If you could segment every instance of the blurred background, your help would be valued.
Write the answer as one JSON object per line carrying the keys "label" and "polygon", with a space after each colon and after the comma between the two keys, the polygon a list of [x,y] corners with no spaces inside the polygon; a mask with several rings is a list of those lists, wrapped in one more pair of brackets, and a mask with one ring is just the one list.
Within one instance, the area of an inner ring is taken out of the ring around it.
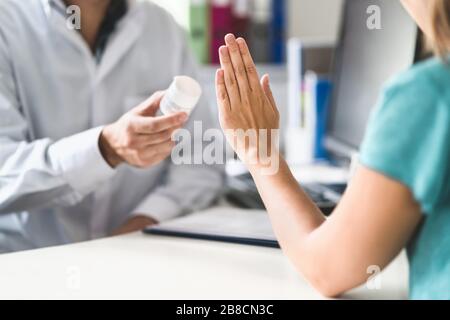
{"label": "blurred background", "polygon": [[[266,73],[270,74],[272,88],[281,117],[280,147],[291,168],[298,168],[296,178],[304,184],[310,182],[314,187],[309,194],[318,194],[316,203],[321,203],[323,194],[330,194],[331,204],[327,203],[320,208],[325,212],[339,200],[358,161],[358,154],[371,111],[376,105],[381,88],[388,79],[423,58],[421,52],[424,47],[416,25],[398,1],[384,0],[151,0],[171,13],[184,30],[200,67],[199,78],[212,110],[218,120],[214,83],[214,75],[219,63],[218,50],[224,43],[224,36],[229,32],[246,39],[261,76]],[[246,183],[230,182],[232,189],[245,190],[245,195],[241,192],[237,193],[240,202],[246,202],[248,207],[263,207],[254,184],[241,163],[228,158],[227,171],[229,177],[238,177]],[[374,7],[378,9],[379,28],[371,28],[368,23]],[[325,191],[315,187],[317,181],[327,186]],[[256,200],[248,204],[251,194]]]}
{"label": "blurred background", "polygon": [[[343,4],[343,0],[147,0],[153,2],[167,10],[186,31],[191,46],[200,65],[200,73],[199,77],[214,113],[217,112],[215,100],[214,77],[218,61],[217,50],[223,43],[224,35],[230,32],[246,38],[258,67],[260,74],[270,73],[273,91],[280,109],[282,121],[282,136],[283,138],[293,116],[288,110],[289,106],[295,109],[301,101],[301,81],[307,71],[314,71],[326,77],[330,70],[333,49],[337,41]],[[308,59],[299,55],[299,47],[289,56],[289,42],[307,47],[306,54]],[[298,70],[300,58],[305,65]],[[281,144],[283,149],[286,140],[282,138]]]}

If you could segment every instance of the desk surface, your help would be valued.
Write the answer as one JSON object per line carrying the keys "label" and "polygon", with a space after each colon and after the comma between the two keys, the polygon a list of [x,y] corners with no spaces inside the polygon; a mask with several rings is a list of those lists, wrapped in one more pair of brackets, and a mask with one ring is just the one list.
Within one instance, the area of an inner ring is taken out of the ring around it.
{"label": "desk surface", "polygon": [[[13,299],[161,299],[316,299],[321,298],[296,272],[280,250],[212,242],[152,236],[135,233],[129,235],[64,246],[10,254],[0,255],[0,298]],[[407,263],[404,252],[381,274],[381,290],[368,290],[365,286],[348,293],[345,298],[364,298],[402,299],[407,297]]]}

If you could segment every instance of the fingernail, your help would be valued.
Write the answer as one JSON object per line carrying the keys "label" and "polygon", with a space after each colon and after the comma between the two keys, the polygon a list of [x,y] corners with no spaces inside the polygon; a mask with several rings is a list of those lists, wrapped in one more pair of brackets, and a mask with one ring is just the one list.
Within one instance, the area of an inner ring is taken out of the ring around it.
{"label": "fingernail", "polygon": [[230,33],[225,36],[225,41],[229,41],[227,42],[234,40],[235,40],[235,38],[234,34]]}

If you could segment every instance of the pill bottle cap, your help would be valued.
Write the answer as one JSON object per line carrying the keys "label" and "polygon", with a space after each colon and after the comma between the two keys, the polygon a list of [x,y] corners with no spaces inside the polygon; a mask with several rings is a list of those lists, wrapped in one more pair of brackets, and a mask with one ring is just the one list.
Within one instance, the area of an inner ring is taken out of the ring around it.
{"label": "pill bottle cap", "polygon": [[198,102],[202,94],[202,90],[200,84],[195,80],[187,76],[176,76],[173,81],[166,94],[171,101],[177,105],[183,108],[188,109],[193,109]]}

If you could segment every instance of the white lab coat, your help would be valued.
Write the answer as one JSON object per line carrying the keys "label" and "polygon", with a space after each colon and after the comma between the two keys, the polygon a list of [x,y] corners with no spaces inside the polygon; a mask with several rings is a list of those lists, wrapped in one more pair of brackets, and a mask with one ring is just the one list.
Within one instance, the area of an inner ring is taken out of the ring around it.
{"label": "white lab coat", "polygon": [[[174,75],[195,75],[194,64],[186,44],[184,33],[167,13],[151,3],[130,1],[130,10],[121,21],[109,41],[100,64],[96,62],[88,47],[77,32],[66,27],[66,17],[62,15],[63,3],[59,0],[1,0],[0,5],[0,252],[33,248],[85,240],[105,236],[133,214],[142,213],[162,221],[208,206],[217,195],[222,185],[222,167],[201,165],[193,166],[177,166],[168,161],[146,170],[124,165],[113,171],[99,153],[98,139],[103,125],[116,121],[120,116],[156,91],[167,88]],[[214,125],[204,99],[193,114],[187,127],[192,129],[194,120],[201,120],[205,129]]]}

